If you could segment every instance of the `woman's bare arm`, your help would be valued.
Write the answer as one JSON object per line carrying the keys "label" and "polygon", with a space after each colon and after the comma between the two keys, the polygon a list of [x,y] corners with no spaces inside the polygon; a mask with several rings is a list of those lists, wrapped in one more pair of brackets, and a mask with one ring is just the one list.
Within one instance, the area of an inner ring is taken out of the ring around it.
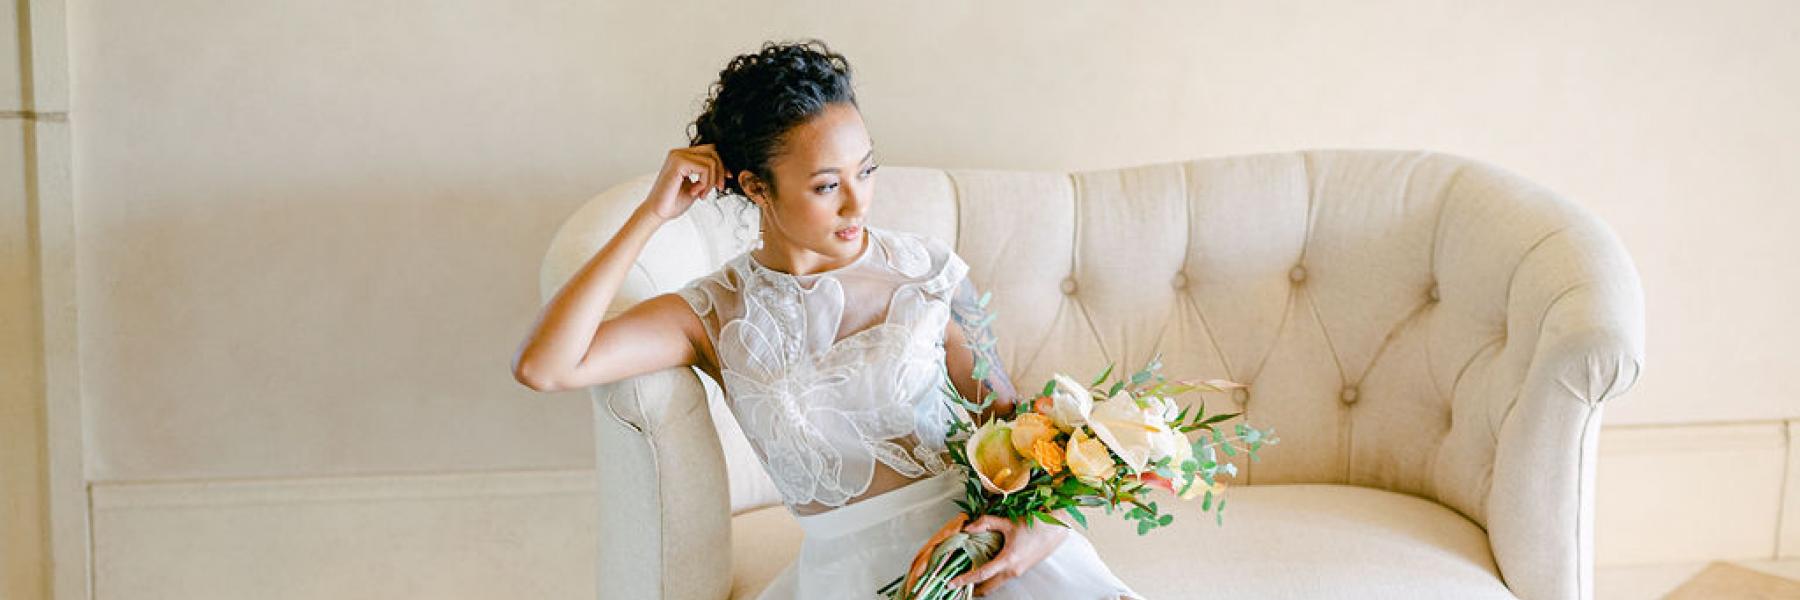
{"label": "woman's bare arm", "polygon": [[[947,324],[945,333],[946,367],[952,381],[964,398],[978,404],[992,392],[994,403],[974,419],[979,423],[985,423],[990,417],[1011,415],[1018,396],[995,348],[995,341],[985,309],[981,306],[972,282],[965,279],[953,294],[950,302],[951,318]],[[987,364],[987,371],[983,377],[975,378],[975,371],[978,358]]]}
{"label": "woman's bare arm", "polygon": [[640,209],[632,215],[623,228],[566,283],[540,313],[529,337],[522,343],[512,365],[516,380],[534,390],[550,392],[601,384],[672,366],[694,364],[697,353],[692,333],[703,335],[699,321],[683,300],[669,293],[638,303],[610,320],[604,314],[626,274],[660,220]]}
{"label": "woman's bare arm", "polygon": [[[945,329],[945,360],[950,379],[963,397],[974,403],[980,403],[991,389],[989,381],[1005,376],[990,374],[988,380],[978,381],[972,377],[974,366],[975,354],[968,346],[961,328],[953,320]],[[994,416],[1009,416],[1012,412],[1015,399],[1012,394],[1003,396],[995,390],[995,402],[980,414],[974,416],[976,423],[984,423]]]}
{"label": "woman's bare arm", "polygon": [[[668,367],[695,364],[706,339],[698,319],[680,298],[668,293],[641,302],[610,320],[604,316],[623,280],[652,234],[664,223],[686,211],[706,191],[722,185],[724,169],[710,145],[672,149],[646,201],[636,209],[617,233],[567,281],[540,313],[515,355],[511,366],[516,381],[536,391],[556,391],[601,384]],[[691,172],[698,180],[687,180]]]}

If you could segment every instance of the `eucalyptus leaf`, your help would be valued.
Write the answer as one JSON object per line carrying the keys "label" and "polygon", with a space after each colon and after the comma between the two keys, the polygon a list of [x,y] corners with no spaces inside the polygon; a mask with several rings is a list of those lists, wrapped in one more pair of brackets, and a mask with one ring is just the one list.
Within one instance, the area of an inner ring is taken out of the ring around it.
{"label": "eucalyptus leaf", "polygon": [[1114,367],[1114,363],[1109,363],[1106,368],[1099,377],[1095,378],[1089,387],[1097,387],[1103,383],[1112,372]]}
{"label": "eucalyptus leaf", "polygon": [[1074,507],[1071,506],[1064,509],[1070,516],[1074,520],[1081,525],[1084,529],[1088,528],[1088,523],[1085,515]]}

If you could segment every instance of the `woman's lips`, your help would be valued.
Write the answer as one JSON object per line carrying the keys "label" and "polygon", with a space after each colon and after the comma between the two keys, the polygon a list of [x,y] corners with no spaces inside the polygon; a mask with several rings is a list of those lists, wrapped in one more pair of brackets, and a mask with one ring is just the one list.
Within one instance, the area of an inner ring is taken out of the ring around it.
{"label": "woman's lips", "polygon": [[862,226],[853,226],[847,228],[841,229],[835,232],[835,235],[840,239],[848,241],[857,239],[862,230]]}

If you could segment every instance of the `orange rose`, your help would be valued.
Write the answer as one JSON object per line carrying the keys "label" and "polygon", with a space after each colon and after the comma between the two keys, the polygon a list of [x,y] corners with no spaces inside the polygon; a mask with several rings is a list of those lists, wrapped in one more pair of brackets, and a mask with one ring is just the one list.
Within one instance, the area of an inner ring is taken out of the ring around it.
{"label": "orange rose", "polygon": [[1045,439],[1053,439],[1059,432],[1051,418],[1041,413],[1024,413],[1013,420],[1010,440],[1014,447],[1021,455],[1029,457],[1034,455],[1033,449],[1038,441]]}
{"label": "orange rose", "polygon": [[1064,455],[1063,448],[1051,439],[1043,438],[1036,441],[1033,447],[1033,458],[1050,474],[1057,474],[1063,469]]}

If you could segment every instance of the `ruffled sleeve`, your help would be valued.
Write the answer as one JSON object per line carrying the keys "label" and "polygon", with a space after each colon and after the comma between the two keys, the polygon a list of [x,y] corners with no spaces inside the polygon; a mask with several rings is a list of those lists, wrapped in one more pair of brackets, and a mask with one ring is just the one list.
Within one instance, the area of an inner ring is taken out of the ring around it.
{"label": "ruffled sleeve", "polygon": [[728,288],[719,283],[719,273],[715,272],[695,279],[675,290],[674,294],[684,300],[701,322],[710,342],[716,347],[721,324],[725,321],[719,295],[725,293]]}
{"label": "ruffled sleeve", "polygon": [[922,236],[926,254],[930,257],[933,268],[931,277],[921,284],[922,291],[931,296],[944,301],[949,301],[952,297],[954,290],[966,281],[969,266],[948,244],[936,238]]}
{"label": "ruffled sleeve", "polygon": [[696,315],[704,319],[713,311],[713,301],[708,290],[702,289],[708,277],[703,276],[695,279],[675,291],[678,296],[685,300]]}

